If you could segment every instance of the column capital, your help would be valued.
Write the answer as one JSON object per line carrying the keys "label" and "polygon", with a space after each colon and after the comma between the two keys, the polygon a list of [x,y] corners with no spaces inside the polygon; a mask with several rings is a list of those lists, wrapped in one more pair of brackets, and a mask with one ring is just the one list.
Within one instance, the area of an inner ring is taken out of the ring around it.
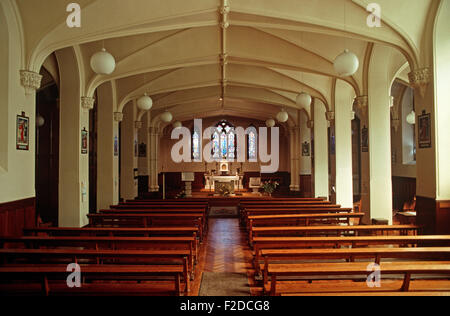
{"label": "column capital", "polygon": [[307,127],[310,129],[312,129],[314,126],[314,121],[313,120],[309,120],[307,123]]}
{"label": "column capital", "polygon": [[335,119],[335,112],[333,111],[330,111],[326,112],[326,119],[330,122],[334,121]]}
{"label": "column capital", "polygon": [[114,121],[118,122],[122,122],[123,120],[124,114],[121,112],[114,112]]}
{"label": "column capital", "polygon": [[356,110],[357,108],[364,116],[367,112],[368,106],[368,96],[366,95],[362,95],[364,96],[359,96],[354,99],[354,103],[353,104]]}
{"label": "column capital", "polygon": [[89,111],[93,109],[94,107],[95,99],[91,97],[81,97],[81,105],[82,109]]}
{"label": "column capital", "polygon": [[154,127],[153,126],[149,127],[149,134],[152,135],[159,135],[160,132],[158,127]]}
{"label": "column capital", "polygon": [[432,73],[430,68],[426,67],[424,68],[416,69],[410,72],[408,75],[410,83],[413,87],[414,88],[418,88],[421,95],[423,98],[425,95],[426,89],[429,83],[431,82],[432,78]]}
{"label": "column capital", "polygon": [[38,73],[26,70],[20,70],[20,78],[21,84],[24,88],[25,90],[25,94],[28,96],[33,94],[38,89],[39,89],[41,85],[42,75],[38,74]]}
{"label": "column capital", "polygon": [[143,126],[143,122],[141,121],[135,121],[135,128],[137,129],[141,129]]}
{"label": "column capital", "polygon": [[391,121],[393,127],[395,132],[397,132],[400,125],[400,119],[396,118],[393,118]]}

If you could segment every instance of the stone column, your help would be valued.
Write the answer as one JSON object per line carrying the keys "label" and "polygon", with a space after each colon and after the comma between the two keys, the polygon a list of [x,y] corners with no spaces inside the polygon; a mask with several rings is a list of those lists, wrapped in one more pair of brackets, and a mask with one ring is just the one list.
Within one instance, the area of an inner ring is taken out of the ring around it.
{"label": "stone column", "polygon": [[104,209],[109,209],[110,205],[118,204],[119,200],[119,157],[114,154],[114,145],[115,139],[118,139],[119,124],[123,118],[122,112],[114,112],[115,107],[113,93],[110,82],[101,85],[97,90],[98,100],[98,130],[97,155],[98,162],[97,167],[97,210]]}
{"label": "stone column", "polygon": [[[89,153],[82,153],[82,131],[89,132],[89,111],[94,107],[94,99],[90,97],[82,97],[80,89],[80,78],[78,74],[78,69],[76,57],[72,48],[66,48],[56,52],[56,56],[60,67],[60,125],[61,129],[60,136],[59,179],[59,227],[81,227],[88,224],[89,202]],[[85,145],[89,148],[89,144]]]}
{"label": "stone column", "polygon": [[328,171],[329,167],[328,162],[328,122],[326,118],[326,109],[324,104],[319,99],[314,99],[314,122],[313,126],[314,140],[314,193],[315,197],[325,197],[329,200],[329,178]]}
{"label": "stone column", "polygon": [[135,124],[137,113],[137,108],[135,102],[133,102],[126,105],[123,110],[124,118],[121,124],[121,171],[120,192],[121,196],[124,200],[136,198],[138,194],[137,189],[137,179],[135,179],[135,169],[137,169],[137,157],[135,157],[135,147],[137,134],[136,131]]}
{"label": "stone column", "polygon": [[152,126],[149,129],[150,137],[149,160],[150,167],[149,170],[149,192],[159,192],[158,177],[158,164],[159,146],[160,132],[158,127]]}
{"label": "stone column", "polygon": [[[371,224],[370,207],[370,162],[369,155],[370,141],[368,149],[360,147],[361,153],[361,211],[365,214],[362,220],[364,224]],[[363,145],[364,137],[364,133],[368,131],[369,126],[368,115],[368,96],[359,96],[355,98],[354,104],[354,108],[357,112],[359,116],[360,120],[361,145]]]}
{"label": "stone column", "polygon": [[384,57],[389,55],[383,51],[387,48],[383,48],[376,46],[373,53],[369,69],[368,102],[369,138],[370,146],[369,150],[370,170],[370,207],[371,219],[377,218],[386,219],[392,224],[392,175],[391,171],[392,165],[391,158],[391,135],[390,106],[391,102],[390,93],[391,83],[387,75],[389,70]]}
{"label": "stone column", "polygon": [[353,183],[352,160],[352,136],[351,131],[352,99],[351,95],[352,91],[350,86],[340,80],[337,80],[336,87],[335,112],[336,153],[336,203],[342,205],[342,207],[347,208],[353,207]]}
{"label": "stone column", "polygon": [[290,151],[291,179],[290,190],[294,192],[300,191],[299,190],[299,181],[298,164],[299,158],[297,154],[298,131],[297,127],[292,127],[289,129],[290,147]]}

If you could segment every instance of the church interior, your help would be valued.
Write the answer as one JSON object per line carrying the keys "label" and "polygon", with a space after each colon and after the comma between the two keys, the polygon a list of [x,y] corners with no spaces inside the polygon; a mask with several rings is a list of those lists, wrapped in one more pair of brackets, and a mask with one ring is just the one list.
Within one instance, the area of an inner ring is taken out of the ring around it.
{"label": "church interior", "polygon": [[0,0],[0,187],[0,296],[99,296],[104,295],[189,296],[450,296],[450,123],[450,0],[276,0],[74,0]]}

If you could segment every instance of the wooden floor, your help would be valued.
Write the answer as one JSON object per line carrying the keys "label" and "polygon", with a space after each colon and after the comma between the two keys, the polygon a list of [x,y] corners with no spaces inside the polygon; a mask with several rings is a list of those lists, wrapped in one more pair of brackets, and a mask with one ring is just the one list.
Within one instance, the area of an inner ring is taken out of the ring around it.
{"label": "wooden floor", "polygon": [[201,246],[197,272],[195,279],[192,285],[191,295],[197,296],[199,292],[203,272],[218,272],[245,273],[248,277],[252,295],[257,295],[261,294],[262,288],[254,287],[253,275],[254,271],[251,264],[252,256],[252,252],[248,245],[246,237],[245,229],[239,227],[239,220],[236,218],[210,218],[209,221],[208,233]]}

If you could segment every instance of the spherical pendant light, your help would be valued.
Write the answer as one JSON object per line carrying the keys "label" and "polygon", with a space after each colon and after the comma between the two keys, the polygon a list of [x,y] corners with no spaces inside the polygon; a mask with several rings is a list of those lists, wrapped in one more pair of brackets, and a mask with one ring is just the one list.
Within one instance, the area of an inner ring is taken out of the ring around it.
{"label": "spherical pendant light", "polygon": [[137,105],[140,110],[147,111],[151,109],[153,104],[153,102],[151,98],[145,92],[144,96],[140,97],[137,102]]}
{"label": "spherical pendant light", "polygon": [[303,108],[307,108],[311,105],[312,99],[310,95],[304,92],[301,92],[297,97],[296,102],[299,107]]}
{"label": "spherical pendant light", "polygon": [[115,69],[116,66],[116,62],[114,58],[111,54],[107,52],[105,48],[103,48],[102,51],[98,52],[91,57],[90,63],[92,70],[96,73],[100,75],[108,75],[112,73]]}
{"label": "spherical pendant light", "polygon": [[416,118],[415,111],[412,111],[411,113],[407,115],[406,120],[408,124],[413,125],[416,123]]}
{"label": "spherical pendant light", "polygon": [[266,126],[269,128],[271,128],[275,126],[276,124],[275,120],[271,118],[272,119],[268,119],[266,122]]}
{"label": "spherical pendant light", "polygon": [[161,115],[161,120],[166,123],[168,123],[172,121],[173,117],[173,116],[170,112],[166,111]]}
{"label": "spherical pendant light", "polygon": [[179,121],[177,121],[173,123],[173,128],[177,129],[175,128],[181,128],[182,127],[182,123]]}
{"label": "spherical pendant light", "polygon": [[286,109],[282,109],[277,115],[276,117],[277,119],[280,123],[284,123],[288,121],[289,117],[288,113],[284,110]]}
{"label": "spherical pendant light", "polygon": [[357,56],[353,53],[346,49],[343,53],[336,58],[334,62],[334,66],[335,70],[339,76],[345,77],[347,76],[351,76],[356,73],[359,67],[359,61]]}
{"label": "spherical pendant light", "polygon": [[36,119],[36,124],[39,128],[40,127],[44,126],[45,122],[45,119],[40,115],[38,115]]}

